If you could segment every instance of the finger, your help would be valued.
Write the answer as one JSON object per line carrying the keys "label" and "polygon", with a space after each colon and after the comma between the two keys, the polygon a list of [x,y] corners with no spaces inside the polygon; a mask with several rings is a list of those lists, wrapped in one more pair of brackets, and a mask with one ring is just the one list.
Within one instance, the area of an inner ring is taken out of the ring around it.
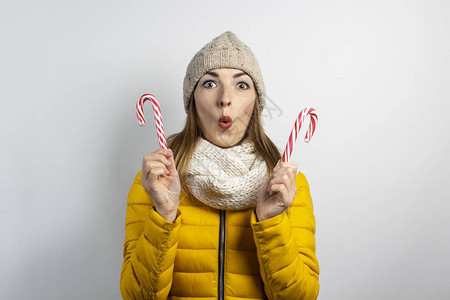
{"label": "finger", "polygon": [[286,176],[292,181],[296,179],[295,178],[296,174],[294,173],[292,169],[288,168],[282,168],[273,173],[271,177],[273,180],[273,178],[277,178],[281,177]]}
{"label": "finger", "polygon": [[164,151],[168,151],[165,149],[159,149],[153,153],[145,155],[143,159],[143,161],[142,172],[145,173],[143,177],[148,177],[148,173],[150,170],[150,166],[158,166],[152,163],[158,162],[161,166],[162,165],[168,166],[172,164],[169,159],[166,158]]}
{"label": "finger", "polygon": [[278,176],[274,177],[270,180],[269,186],[269,190],[270,189],[272,185],[276,185],[281,184],[286,186],[284,187],[289,187],[290,185],[290,181],[289,176],[285,173],[283,174],[279,174]]}
{"label": "finger", "polygon": [[155,182],[158,181],[158,177],[165,177],[169,172],[165,166],[165,165],[159,162],[155,161],[145,161],[144,164],[142,171],[141,180],[144,185],[145,183],[149,184],[153,187],[155,187]]}
{"label": "finger", "polygon": [[171,149],[166,149],[168,150],[165,155],[168,162],[168,164],[166,164],[168,170],[170,175],[174,175],[178,174],[176,169],[176,165],[174,159],[173,153]]}
{"label": "finger", "polygon": [[271,184],[269,188],[269,194],[272,196],[277,193],[279,193],[283,194],[286,189],[286,188],[284,184]]}
{"label": "finger", "polygon": [[148,155],[144,155],[142,163],[142,170],[141,177],[141,181],[144,182],[148,180],[149,173],[151,169],[150,167],[151,157],[149,154]]}
{"label": "finger", "polygon": [[295,182],[296,174],[297,176],[297,171],[295,168],[295,163],[294,166],[288,166],[282,167],[278,170],[273,173],[272,176],[272,177],[276,177],[286,174],[288,175],[292,182]]}
{"label": "finger", "polygon": [[177,172],[174,159],[173,152],[171,149],[160,149],[158,152],[158,157],[159,161],[163,163],[167,168],[168,172],[168,174],[173,175],[177,175]]}
{"label": "finger", "polygon": [[148,170],[146,168],[146,162],[144,157],[142,164],[141,171],[142,169],[141,176],[141,182],[143,182],[147,181],[148,175]]}
{"label": "finger", "polygon": [[278,193],[280,197],[277,199],[280,199],[284,206],[286,206],[286,208],[292,204],[293,198],[293,197],[286,188],[286,186],[282,184],[274,184],[271,189],[271,195],[276,195],[274,194]]}
{"label": "finger", "polygon": [[277,174],[271,179],[270,184],[281,184],[285,185],[289,192],[295,195],[296,194],[295,177],[289,169],[284,169],[286,170],[279,170]]}
{"label": "finger", "polygon": [[295,176],[295,175],[292,169],[288,168],[281,168],[272,173],[272,177],[276,177],[280,176],[284,174],[288,174],[290,176]]}
{"label": "finger", "polygon": [[159,161],[148,161],[146,165],[146,169],[147,167],[150,173],[153,169],[163,169],[165,174],[169,175],[169,169],[168,171],[167,166]]}
{"label": "finger", "polygon": [[150,154],[144,156],[144,159],[151,161],[158,161],[166,165],[167,166],[171,165],[173,163],[167,158],[171,156],[172,156],[172,152],[167,149],[160,149]]}
{"label": "finger", "polygon": [[159,178],[163,178],[167,175],[166,171],[162,168],[154,168],[150,171],[149,176],[149,183],[152,187],[156,187],[155,185],[159,180]]}
{"label": "finger", "polygon": [[287,168],[292,169],[293,172],[296,173],[297,173],[298,167],[298,165],[294,163],[288,162],[281,162],[280,165],[279,169],[283,169]]}

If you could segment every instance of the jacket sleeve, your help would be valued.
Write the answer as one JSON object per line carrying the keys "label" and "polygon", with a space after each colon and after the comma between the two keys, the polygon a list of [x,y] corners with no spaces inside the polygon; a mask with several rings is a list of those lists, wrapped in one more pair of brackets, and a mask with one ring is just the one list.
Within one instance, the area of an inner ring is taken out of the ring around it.
{"label": "jacket sleeve", "polygon": [[141,183],[141,171],[139,171],[135,179],[128,195],[125,228],[125,235],[123,255],[124,259],[120,280],[120,288],[123,299],[167,299],[170,290],[172,285],[172,278],[174,263],[178,242],[178,233],[180,226],[181,219],[179,210],[176,219],[173,223],[168,222],[157,213],[148,194]]}
{"label": "jacket sleeve", "polygon": [[260,273],[263,281],[266,294],[269,299],[316,299],[319,292],[319,268],[318,261],[315,255],[315,218],[313,214],[313,206],[308,183],[303,173],[298,173],[296,177],[297,193],[292,204],[289,208],[287,214],[283,213],[270,219],[258,222],[254,210],[252,213],[251,222],[260,268]]}

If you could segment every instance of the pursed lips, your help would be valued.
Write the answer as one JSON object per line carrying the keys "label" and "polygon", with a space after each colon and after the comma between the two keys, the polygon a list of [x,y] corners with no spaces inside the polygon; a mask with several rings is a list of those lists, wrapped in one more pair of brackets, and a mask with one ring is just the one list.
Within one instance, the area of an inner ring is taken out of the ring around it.
{"label": "pursed lips", "polygon": [[229,116],[222,116],[219,120],[218,122],[220,127],[225,130],[232,126],[232,118]]}

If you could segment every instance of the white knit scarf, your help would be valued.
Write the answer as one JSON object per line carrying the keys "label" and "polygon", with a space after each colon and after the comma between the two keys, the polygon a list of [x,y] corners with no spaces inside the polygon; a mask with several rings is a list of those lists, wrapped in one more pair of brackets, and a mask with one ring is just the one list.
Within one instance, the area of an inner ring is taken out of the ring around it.
{"label": "white knit scarf", "polygon": [[255,153],[253,143],[247,138],[243,140],[241,144],[228,148],[221,148],[202,138],[199,138],[188,168],[187,184],[195,197],[202,202],[209,206],[219,209],[242,209],[255,205],[260,188],[268,178],[267,171],[267,165],[264,159],[260,157]]}

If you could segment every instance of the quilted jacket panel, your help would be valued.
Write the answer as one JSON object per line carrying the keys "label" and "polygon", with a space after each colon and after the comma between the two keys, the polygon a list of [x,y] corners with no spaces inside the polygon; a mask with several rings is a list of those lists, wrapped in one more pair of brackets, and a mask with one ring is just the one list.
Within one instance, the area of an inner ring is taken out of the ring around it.
{"label": "quilted jacket panel", "polygon": [[[181,195],[177,218],[174,223],[167,222],[155,211],[150,198],[141,184],[139,171],[129,192],[127,203],[124,249],[124,259],[120,281],[121,292],[124,299],[218,299],[218,273],[220,211]],[[226,211],[225,224],[224,297],[229,300],[246,299],[316,299],[319,291],[319,267],[315,252],[315,221],[309,187],[305,177],[302,173],[298,173],[296,179],[297,193],[293,203],[287,212],[258,223],[253,208],[236,211]]]}

